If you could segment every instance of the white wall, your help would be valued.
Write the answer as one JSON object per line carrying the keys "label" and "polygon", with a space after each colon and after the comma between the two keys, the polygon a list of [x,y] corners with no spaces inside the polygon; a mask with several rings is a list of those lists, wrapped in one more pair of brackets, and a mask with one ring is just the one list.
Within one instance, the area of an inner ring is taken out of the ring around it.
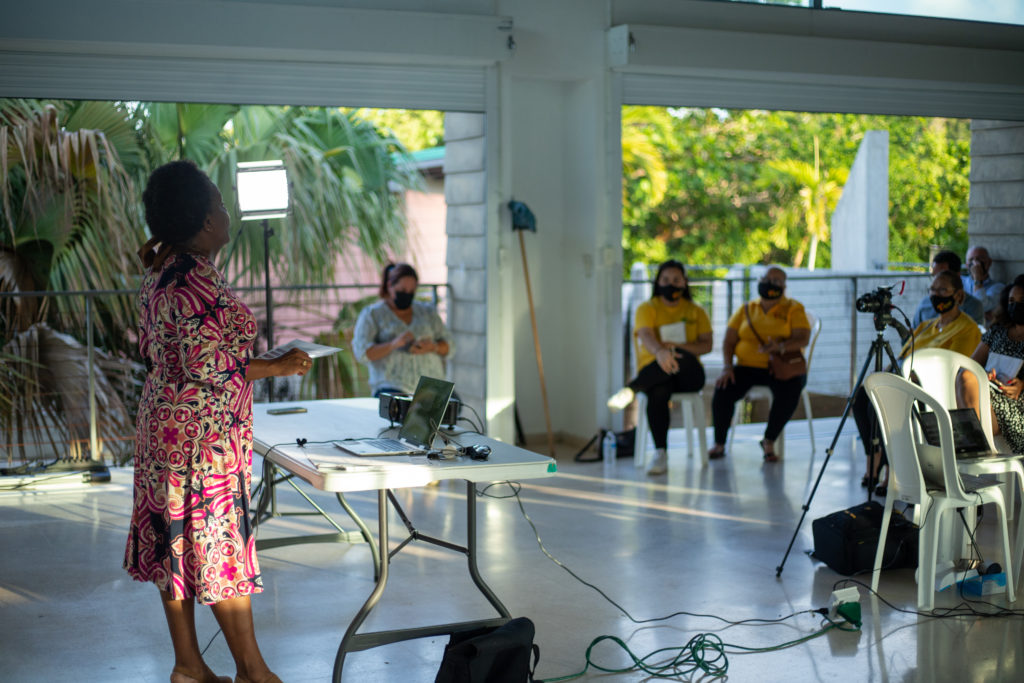
{"label": "white wall", "polygon": [[970,243],[987,247],[993,259],[992,276],[996,281],[1009,282],[1024,271],[1024,123],[1017,121],[973,121],[972,125],[971,148],[971,180],[969,228]]}
{"label": "white wall", "polygon": [[830,218],[832,266],[834,270],[862,271],[884,269],[889,260],[888,241],[889,176],[888,131],[867,131],[860,144],[841,197]]}

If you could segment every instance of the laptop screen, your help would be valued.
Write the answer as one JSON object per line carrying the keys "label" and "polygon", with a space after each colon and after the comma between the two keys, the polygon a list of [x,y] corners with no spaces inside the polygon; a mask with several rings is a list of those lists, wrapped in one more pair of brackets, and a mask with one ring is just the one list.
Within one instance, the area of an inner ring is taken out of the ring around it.
{"label": "laptop screen", "polygon": [[[948,410],[951,419],[954,441],[955,452],[959,454],[968,453],[982,453],[990,450],[989,443],[974,409],[965,408]],[[936,415],[931,412],[918,412],[918,419],[926,442],[930,445],[938,447],[940,444],[938,427]]]}
{"label": "laptop screen", "polygon": [[424,376],[420,378],[398,436],[402,439],[418,447],[425,449],[431,448],[434,437],[442,421],[454,388],[453,383]]}

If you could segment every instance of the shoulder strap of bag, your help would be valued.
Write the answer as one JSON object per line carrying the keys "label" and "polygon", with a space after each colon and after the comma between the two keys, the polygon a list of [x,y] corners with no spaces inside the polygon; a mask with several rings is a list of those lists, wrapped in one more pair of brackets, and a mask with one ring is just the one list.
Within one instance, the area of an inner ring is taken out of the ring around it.
{"label": "shoulder strap of bag", "polygon": [[766,345],[764,341],[760,336],[754,327],[750,313],[750,303],[744,305],[744,309],[747,319],[749,325],[752,331],[762,346]]}

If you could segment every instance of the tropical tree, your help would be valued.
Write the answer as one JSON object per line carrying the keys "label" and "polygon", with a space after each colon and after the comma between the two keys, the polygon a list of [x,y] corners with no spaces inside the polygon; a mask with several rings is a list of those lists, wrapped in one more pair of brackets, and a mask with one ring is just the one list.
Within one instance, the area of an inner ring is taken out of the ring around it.
{"label": "tropical tree", "polygon": [[[144,103],[138,110],[142,132],[158,142],[158,163],[188,157],[204,168],[219,187],[235,224],[239,221],[234,192],[234,176],[237,162],[282,159],[289,172],[292,213],[287,219],[275,219],[269,260],[274,278],[283,283],[333,282],[338,262],[353,262],[360,252],[381,263],[404,246],[406,227],[397,189],[415,187],[418,179],[411,167],[394,160],[405,151],[393,138],[381,136],[372,124],[360,118],[357,111],[317,108]],[[240,230],[223,254],[223,265],[237,284],[256,285],[262,282],[264,271],[263,234],[261,230]]]}
{"label": "tropical tree", "polygon": [[352,113],[359,118],[373,124],[382,134],[394,138],[406,149],[411,152],[444,145],[444,112],[431,110],[385,109],[362,108],[353,110],[341,109],[346,113]]}
{"label": "tropical tree", "polygon": [[[819,139],[819,169],[829,169],[823,182],[844,182],[840,174],[851,166],[864,133],[869,130],[889,131],[890,261],[927,262],[929,246],[940,245],[961,252],[966,248],[970,150],[969,121],[915,117],[710,109],[650,109],[669,114],[670,145],[657,142],[665,134],[655,127],[636,126],[633,130],[662,147],[668,185],[661,202],[652,206],[646,201],[645,178],[624,167],[623,244],[626,268],[633,261],[655,262],[670,254],[693,264],[796,262],[802,246],[801,264],[807,261],[811,245],[798,183],[769,165],[786,159],[802,161],[809,181],[814,175],[807,140]],[[824,233],[819,229],[815,260],[816,267],[830,263],[830,249]],[[650,108],[625,107],[623,121],[634,111]]]}
{"label": "tropical tree", "polygon": [[793,267],[801,267],[806,255],[808,270],[815,270],[819,243],[828,242],[830,230],[829,217],[840,197],[848,175],[848,169],[821,169],[818,136],[813,137],[814,157],[813,164],[797,159],[785,159],[768,161],[766,174],[770,183],[781,182],[795,187],[798,200],[779,207],[778,218],[775,225],[779,230],[770,230],[777,246],[787,247],[789,234],[795,230],[800,232],[799,245],[793,258]]}
{"label": "tropical tree", "polygon": [[[227,105],[0,100],[0,293],[136,290],[142,273],[135,252],[146,239],[140,208],[140,189],[152,168],[172,159],[192,158],[213,177],[234,212],[234,171],[237,161],[283,158],[290,172],[293,213],[271,243],[272,272],[279,282],[332,282],[338,254],[350,255],[358,249],[380,261],[403,246],[405,228],[396,189],[415,186],[417,176],[400,162],[402,147],[352,112],[298,107],[243,107]],[[137,394],[137,377],[132,375],[137,315],[133,294],[105,296],[0,297],[0,389],[9,399],[0,402],[0,428],[7,430],[10,444],[34,430],[40,442],[64,441],[77,457],[87,429],[89,348],[84,344],[88,326],[93,335],[92,362],[103,371],[94,375],[102,441],[110,443],[130,432],[130,416],[124,402]],[[260,230],[242,231],[236,244],[224,252],[228,272],[245,285],[262,281],[264,258]],[[56,428],[64,437],[54,440],[42,432]]]}
{"label": "tropical tree", "polygon": [[[78,341],[53,329],[75,329],[85,336],[90,329],[98,344],[118,354],[130,348],[135,309],[130,296],[78,297],[46,297],[33,294],[40,291],[118,290],[133,284],[139,269],[133,253],[143,240],[132,173],[122,164],[122,157],[135,162],[142,159],[126,109],[121,104],[81,102],[43,103],[21,100],[0,100],[0,292],[16,296],[4,296],[0,308],[0,332],[5,360],[0,367],[0,387],[20,386],[0,416],[0,425],[11,444],[53,428],[64,435],[65,444],[83,443],[82,415],[88,415],[86,387],[89,351]],[[118,394],[103,377],[97,382],[100,439],[121,437],[128,425],[128,414]]]}

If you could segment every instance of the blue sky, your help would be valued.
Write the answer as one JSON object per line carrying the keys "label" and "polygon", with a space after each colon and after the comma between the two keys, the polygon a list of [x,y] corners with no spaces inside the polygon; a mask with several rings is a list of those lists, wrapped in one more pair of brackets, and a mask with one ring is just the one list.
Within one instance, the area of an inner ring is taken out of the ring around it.
{"label": "blue sky", "polygon": [[1024,24],[1024,0],[824,0],[824,5],[846,9],[904,14],[1018,24]]}

